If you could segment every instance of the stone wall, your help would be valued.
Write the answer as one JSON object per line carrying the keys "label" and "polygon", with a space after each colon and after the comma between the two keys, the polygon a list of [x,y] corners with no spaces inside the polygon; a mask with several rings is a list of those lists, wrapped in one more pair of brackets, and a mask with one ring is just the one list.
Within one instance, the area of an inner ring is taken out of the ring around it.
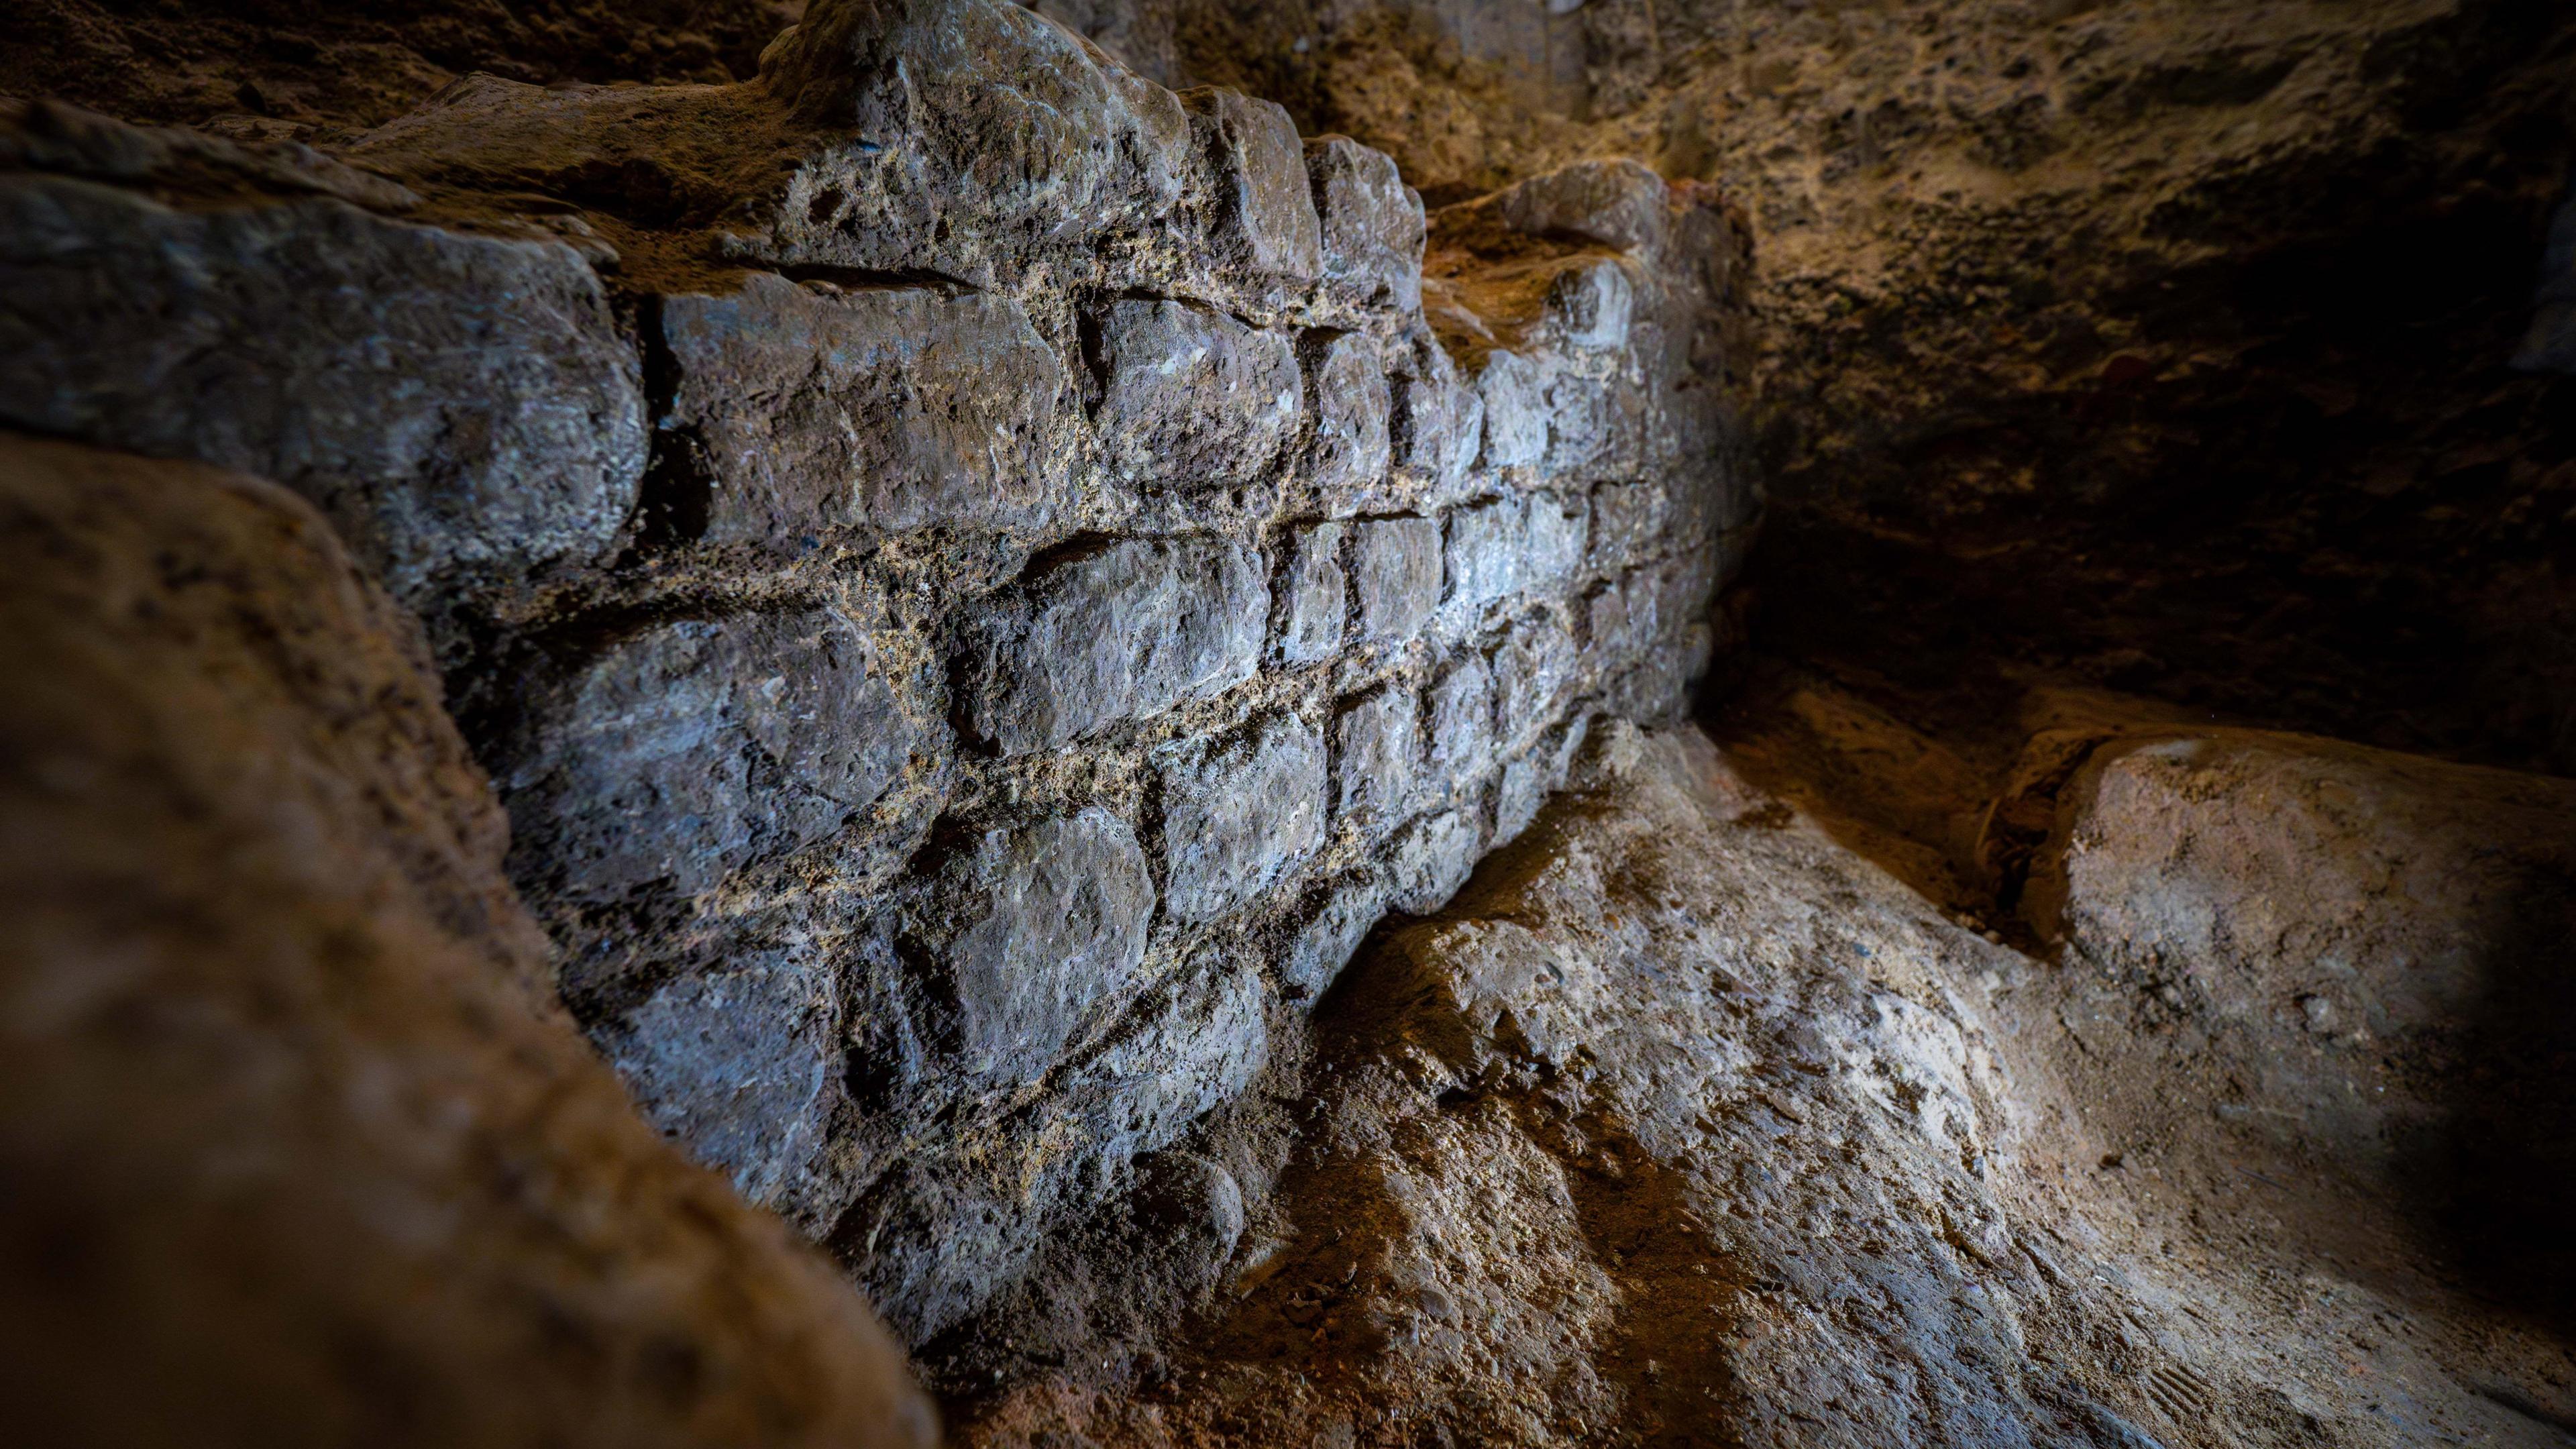
{"label": "stone wall", "polygon": [[125,128],[43,104],[11,112],[0,148],[0,421],[118,447],[245,468],[305,494],[428,628],[460,720],[511,813],[513,878],[554,937],[563,996],[657,1125],[854,1266],[898,1329],[920,1340],[960,1320],[1021,1269],[1046,1229],[1123,1190],[1130,1161],[1254,1084],[1375,921],[1436,906],[1531,817],[1593,719],[1675,712],[1713,647],[1709,603],[1757,519],[1730,388],[1740,234],[1716,208],[1628,163],[1588,163],[1428,217],[1387,158],[1341,138],[1300,139],[1284,111],[1227,91],[1165,92],[1035,14],[995,0],[823,0],[742,85],[541,88],[475,75],[337,155]]}

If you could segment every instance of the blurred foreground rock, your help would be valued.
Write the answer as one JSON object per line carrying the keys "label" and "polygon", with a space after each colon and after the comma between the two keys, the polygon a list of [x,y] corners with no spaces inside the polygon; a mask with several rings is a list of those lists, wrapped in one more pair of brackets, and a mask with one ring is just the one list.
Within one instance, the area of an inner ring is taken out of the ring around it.
{"label": "blurred foreground rock", "polygon": [[656,1136],[553,1000],[546,941],[498,870],[507,828],[441,705],[413,623],[353,566],[322,517],[282,489],[234,474],[5,435],[0,449],[0,876],[11,904],[0,932],[0,1378],[15,1439],[45,1445],[930,1445],[937,1433],[894,1345],[833,1267]]}

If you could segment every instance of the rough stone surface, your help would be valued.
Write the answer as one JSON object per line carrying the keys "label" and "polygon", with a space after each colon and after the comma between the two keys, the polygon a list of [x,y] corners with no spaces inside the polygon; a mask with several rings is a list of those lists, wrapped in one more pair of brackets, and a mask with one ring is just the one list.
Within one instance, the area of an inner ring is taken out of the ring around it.
{"label": "rough stone surface", "polygon": [[1387,685],[1348,704],[1336,718],[1334,729],[1334,814],[1336,819],[1400,818],[1412,795],[1422,750],[1418,699],[1411,690]]}
{"label": "rough stone surface", "polygon": [[1442,587],[1442,540],[1439,522],[1426,518],[1367,519],[1353,524],[1352,587],[1360,636],[1369,641],[1404,642],[1418,634],[1437,609]]}
{"label": "rough stone surface", "polygon": [[499,782],[519,824],[520,876],[545,880],[550,895],[606,899],[655,882],[691,895],[754,856],[787,851],[828,833],[875,800],[909,759],[916,729],[901,711],[869,639],[828,609],[777,616],[755,615],[657,625],[610,645],[556,682],[531,687],[525,729]]}
{"label": "rough stone surface", "polygon": [[1097,1007],[1131,993],[1144,958],[1155,895],[1144,852],[1124,822],[1106,811],[1089,808],[1069,818],[988,833],[936,882],[930,900],[940,920],[928,938],[941,975],[939,998],[955,1002],[955,1036],[963,1070],[1022,1081],[1044,1071]]}
{"label": "rough stone surface", "polygon": [[0,179],[0,421],[153,455],[197,459],[281,481],[321,507],[398,595],[421,606],[510,583],[539,568],[594,561],[634,505],[646,455],[640,362],[618,335],[603,286],[564,245],[504,240],[389,220],[326,196],[232,211],[181,211],[93,181],[20,173]]}
{"label": "rough stone surface", "polygon": [[[2184,1138],[2226,1132],[2232,1097],[2219,1080],[2098,1088],[2052,969],[1950,923],[1793,808],[1751,787],[1703,740],[1612,725],[1529,832],[1439,914],[1386,932],[1326,999],[1305,1103],[1267,1154],[1237,1131],[1187,1150],[1264,1171],[1276,1185],[1248,1205],[1227,1288],[1182,1331],[1151,1340],[1184,1392],[1143,1400],[1074,1361],[1030,1369],[960,1429],[968,1444],[1424,1443],[1932,1443],[1961,1446],[2440,1442],[2553,1443],[2568,1357],[2434,1278],[2366,1269],[2283,1236],[2278,1173],[2178,1179],[2173,1158],[2141,1154],[2118,1121],[2135,1108]],[[2517,800],[2513,840],[2552,859],[2566,819],[2554,781],[2457,800],[2462,822],[2501,798]],[[2099,907],[2182,908],[2171,839],[2133,837],[2161,880],[2113,864]],[[2246,777],[2219,794],[2162,795],[2206,830],[2272,832],[2268,788]],[[2367,834],[2375,862],[2432,883],[2443,848],[2343,813],[2334,828]],[[1026,1327],[1043,1335],[1115,1332],[1098,1317]],[[2199,1247],[2186,1228],[2224,1214],[2223,1241]]]}
{"label": "rough stone surface", "polygon": [[1424,708],[1430,776],[1448,787],[1474,780],[1490,762],[1488,754],[1494,742],[1494,677],[1484,655],[1472,651],[1446,664],[1429,687]]}
{"label": "rough stone surface", "polygon": [[1334,522],[1300,527],[1292,537],[1278,598],[1278,656],[1288,663],[1310,663],[1337,655],[1343,646],[1348,610],[1348,591],[1341,559],[1345,527]]}
{"label": "rough stone surface", "polygon": [[1160,784],[1166,909],[1182,920],[1206,921],[1234,909],[1265,888],[1321,842],[1328,803],[1325,745],[1315,729],[1292,716],[1274,720],[1243,741],[1198,753],[1163,767]]}
{"label": "rough stone surface", "polygon": [[1328,288],[1350,303],[1409,311],[1419,307],[1421,259],[1426,235],[1421,197],[1404,184],[1392,159],[1342,136],[1322,136],[1305,141],[1305,157],[1319,219],[1323,273]]}
{"label": "rough stone surface", "polygon": [[1222,690],[1249,678],[1258,666],[1269,603],[1256,556],[1240,546],[1194,541],[1124,541],[1048,566],[977,622],[961,665],[968,726],[976,736],[1009,755],[1059,746],[1121,718],[1151,716],[1187,698]]}
{"label": "rough stone surface", "polygon": [[351,1436],[409,1444],[931,1444],[937,1434],[896,1350],[834,1269],[657,1137],[551,1000],[545,941],[500,874],[503,820],[448,719],[409,620],[351,564],[323,517],[283,488],[209,468],[12,437],[0,440],[0,620],[0,756],[0,871],[8,882],[0,1079],[0,1227],[21,1247],[4,1268],[12,1432],[46,1444],[327,1443]]}
{"label": "rough stone surface", "polygon": [[1269,275],[1292,281],[1312,281],[1323,272],[1323,244],[1315,197],[1307,175],[1305,155],[1293,119],[1278,104],[1221,88],[1188,91],[1180,98],[1189,111],[1194,136],[1215,171],[1215,233],[1228,263],[1255,276]]}
{"label": "rough stone surface", "polygon": [[1033,523],[1053,499],[1055,426],[1067,392],[1063,363],[1015,301],[987,294],[951,295],[925,288],[842,288],[754,273],[731,295],[667,297],[660,308],[663,341],[679,374],[669,412],[656,423],[708,492],[696,533],[710,542],[795,543],[834,527],[864,525],[889,532],[934,527]]}
{"label": "rough stone surface", "polygon": [[1255,477],[1266,470],[1301,409],[1300,383],[1293,349],[1285,337],[1200,306],[1174,301],[1120,301],[1105,309],[1097,320],[1100,371],[1106,380],[1096,416],[1104,450],[1122,476],[1180,486],[1200,486]]}
{"label": "rough stone surface", "polygon": [[[2452,1245],[2447,1266],[2496,1299],[2547,1316],[2576,1301],[2576,1261],[2556,1220],[2576,1173],[2563,1148],[2576,1121],[2557,1069],[2575,1049],[2576,991],[2548,954],[2576,928],[2576,782],[2466,767],[2310,738],[2253,732],[2141,730],[2105,739],[2058,738],[2040,749],[2079,755],[2079,767],[2029,770],[2032,780],[2064,779],[2021,898],[2034,930],[2065,943],[2068,980],[2060,1013],[2084,1051],[2073,1066],[2076,1088],[2113,1106],[2101,1119],[2125,1149],[2205,1179],[2247,1169],[2291,1185],[2292,1218],[2326,1251],[2377,1260],[2387,1239]],[[2178,1133],[2158,1118],[2155,1100],[2224,1096],[2211,1132]]]}
{"label": "rough stone surface", "polygon": [[[1268,1084],[1309,1054],[1308,1013],[1395,889],[1442,894],[1483,844],[1503,755],[1485,745],[1430,763],[1427,718],[1446,700],[1490,740],[1493,688],[1434,695],[1453,665],[1484,676],[1521,616],[1638,569],[1660,612],[1616,653],[1584,657],[1551,698],[1560,725],[1607,713],[1660,719],[1689,695],[1717,571],[1654,572],[1712,546],[1695,513],[1678,512],[1617,564],[1563,560],[1568,534],[1530,526],[1527,500],[1623,479],[1679,490],[1741,426],[1679,406],[1681,377],[1724,353],[1726,298],[1668,255],[1519,231],[1491,206],[1425,216],[1382,160],[1344,141],[1307,150],[1279,108],[1213,92],[1183,100],[1035,13],[993,0],[817,0],[750,72],[645,86],[583,85],[496,65],[363,135],[245,123],[230,142],[8,108],[0,164],[11,186],[92,188],[138,229],[61,273],[87,295],[118,296],[106,259],[179,227],[282,233],[338,216],[361,253],[385,234],[520,262],[590,300],[579,317],[440,294],[485,332],[477,404],[585,420],[579,441],[627,448],[626,492],[561,556],[509,555],[422,599],[458,723],[514,814],[511,872],[554,942],[558,990],[647,1115],[844,1263],[941,1380],[1024,1295],[1057,1290],[1125,1210],[1137,1156],[1274,1104]],[[1482,465],[1485,361],[1500,349],[1529,360],[1541,409],[1560,383],[1664,446],[1613,439],[1563,478]],[[1342,705],[1373,697],[1418,730],[1414,788],[1338,815],[1333,735]],[[517,327],[546,358],[601,342],[630,410],[627,433],[602,423],[577,369],[506,371]],[[1632,282],[1629,331],[1617,344],[1549,279],[1611,264]],[[1508,593],[1443,601],[1452,516],[1473,503],[1490,573]],[[1143,1250],[1133,1311],[1148,1315],[1209,1288],[1181,1258]],[[1052,7],[1083,35],[1138,35],[1103,3]],[[506,478],[510,501],[541,500],[581,476],[534,466]],[[320,266],[362,314],[377,272]],[[1261,1162],[1224,1159],[1249,1203],[1272,1181]],[[1736,245],[1701,196],[1659,199]],[[295,406],[337,406],[329,378],[298,378]]]}
{"label": "rough stone surface", "polygon": [[1314,349],[1311,371],[1315,418],[1310,475],[1313,484],[1329,498],[1375,483],[1390,465],[1389,421],[1390,395],[1385,359],[1379,340],[1362,332],[1331,336]]}

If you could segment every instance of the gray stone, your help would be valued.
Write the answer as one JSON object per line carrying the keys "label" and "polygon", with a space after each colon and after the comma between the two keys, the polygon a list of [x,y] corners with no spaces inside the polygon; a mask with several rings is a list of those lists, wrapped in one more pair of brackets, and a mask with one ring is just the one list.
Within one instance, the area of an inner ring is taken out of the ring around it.
{"label": "gray stone", "polygon": [[1213,166],[1216,209],[1212,231],[1222,265],[1247,274],[1307,283],[1322,272],[1322,236],[1301,142],[1292,117],[1276,103],[1248,98],[1229,89],[1201,88],[1180,94],[1203,154]]}
{"label": "gray stone", "polygon": [[1568,345],[1588,352],[1622,348],[1628,340],[1635,300],[1635,287],[1622,264],[1607,257],[1586,258],[1560,271],[1550,283],[1545,302],[1547,316]]}
{"label": "gray stone", "polygon": [[1421,752],[1419,706],[1413,689],[1401,682],[1382,686],[1346,704],[1335,722],[1335,819],[1369,821],[1401,818],[1413,793]]}
{"label": "gray stone", "polygon": [[1316,419],[1308,474],[1318,488],[1327,492],[1367,487],[1383,477],[1390,463],[1389,421],[1390,393],[1381,343],[1365,332],[1328,335],[1313,351],[1311,373]]}
{"label": "gray stone", "polygon": [[1554,373],[1547,385],[1544,411],[1547,443],[1539,464],[1551,476],[1572,473],[1599,462],[1597,473],[1625,460],[1632,464],[1646,431],[1646,394],[1628,375],[1565,370]]}
{"label": "gray stone", "polygon": [[474,236],[386,220],[334,199],[184,212],[90,182],[22,175],[0,180],[0,421],[158,456],[195,458],[280,481],[317,504],[397,595],[419,604],[520,581],[541,568],[591,561],[613,540],[635,501],[647,454],[640,360],[620,336],[597,276],[566,246]]}
{"label": "gray stone", "polygon": [[1395,909],[1414,915],[1426,914],[1443,906],[1469,878],[1482,851],[1483,840],[1471,810],[1462,808],[1443,811],[1417,822],[1398,838],[1389,856],[1390,891],[1389,904]]}
{"label": "gray stone", "polygon": [[1514,496],[1459,508],[1448,514],[1445,559],[1446,576],[1444,603],[1453,609],[1470,613],[1516,592],[1520,585],[1521,551],[1524,541],[1524,503]]}
{"label": "gray stone", "polygon": [[955,1039],[966,1069],[982,1077],[1015,1082],[1032,1080],[1051,1068],[1067,1043],[1101,1007],[1131,995],[1143,962],[1155,899],[1145,855],[1126,823],[1096,806],[1070,816],[987,832],[942,871],[931,889],[937,918],[926,930],[928,951],[957,1014]]}
{"label": "gray stone", "polygon": [[837,995],[828,968],[800,952],[774,951],[729,960],[720,968],[684,974],[664,984],[632,1012],[592,1033],[654,1126],[729,1179],[748,1200],[767,1209],[828,1220],[830,1213],[796,1214],[792,1196],[827,1145],[828,1116],[841,1057]]}
{"label": "gray stone", "polygon": [[1497,691],[1497,726],[1501,743],[1507,748],[1521,743],[1554,720],[1558,704],[1579,663],[1575,641],[1565,622],[1552,610],[1537,610],[1516,621],[1505,641],[1495,651],[1494,663]]}
{"label": "gray stone", "polygon": [[1105,226],[1136,226],[1167,211],[1180,195],[1189,161],[1189,134],[1170,93],[1100,63],[1079,37],[1005,0],[817,0],[764,57],[762,83],[809,123],[853,134],[858,143],[805,158],[770,222],[769,235],[742,234],[735,245],[766,260],[873,267],[930,266],[988,285],[1016,250],[1031,242],[1075,245]]}
{"label": "gray stone", "polygon": [[1519,587],[1533,591],[1552,592],[1566,588],[1584,569],[1588,539],[1588,510],[1580,500],[1570,501],[1550,495],[1537,495],[1528,500]]}
{"label": "gray stone", "polygon": [[1284,335],[1255,329],[1211,309],[1175,301],[1128,300],[1111,303],[1095,319],[1102,390],[1094,416],[1105,456],[1114,472],[1128,480],[1193,485],[1240,481],[1266,473],[1300,408],[1301,379],[1292,347]]}
{"label": "gray stone", "polygon": [[[552,949],[500,870],[507,829],[399,606],[363,574],[318,511],[289,491],[243,474],[0,434],[0,856],[0,1027],[10,1058],[0,1082],[0,1300],[9,1303],[11,1441],[68,1446],[419,1441],[598,1449],[733,1443],[746,1423],[782,1449],[937,1443],[933,1412],[840,1270],[658,1135],[554,998]],[[680,1365],[700,1369],[682,1403],[671,1392]]]}
{"label": "gray stone", "polygon": [[1423,328],[1391,357],[1390,444],[1394,464],[1419,476],[1437,493],[1454,488],[1475,464],[1483,441],[1486,402],[1480,394],[1461,383],[1454,363],[1440,343]]}
{"label": "gray stone", "polygon": [[1615,567],[1638,561],[1656,545],[1663,533],[1669,491],[1660,479],[1604,482],[1593,490],[1592,550],[1595,567]]}
{"label": "gray stone", "polygon": [[563,674],[537,681],[525,702],[526,720],[496,771],[514,816],[521,883],[542,895],[602,900],[656,880],[683,894],[695,893],[754,856],[779,853],[824,835],[876,799],[907,765],[916,735],[865,635],[829,609],[778,615],[745,615],[653,625],[604,649]]}
{"label": "gray stone", "polygon": [[1353,535],[1352,579],[1360,637],[1371,642],[1404,642],[1418,634],[1437,608],[1443,580],[1442,537],[1439,522],[1426,518],[1363,519],[1350,525]]}
{"label": "gray stone", "polygon": [[1483,773],[1494,738],[1493,713],[1493,680],[1483,655],[1470,650],[1451,663],[1435,680],[1427,695],[1427,712],[1429,777],[1457,789]]}
{"label": "gray stone", "polygon": [[1622,159],[1579,162],[1520,182],[1496,195],[1494,202],[1509,227],[1527,236],[1567,236],[1634,253],[1659,252],[1670,233],[1670,191],[1663,178],[1637,160]]}
{"label": "gray stone", "polygon": [[1348,879],[1327,889],[1292,939],[1279,968],[1291,999],[1311,1000],[1323,994],[1344,969],[1366,935],[1384,913],[1384,889],[1373,877],[1364,875]]}
{"label": "gray stone", "polygon": [[1491,468],[1524,466],[1538,463],[1547,454],[1550,426],[1547,370],[1540,363],[1512,352],[1498,350],[1488,355],[1475,387],[1483,405],[1481,464]]}
{"label": "gray stone", "polygon": [[971,627],[958,665],[965,724],[972,736],[1006,755],[1057,747],[1120,719],[1149,717],[1188,699],[1214,694],[1248,679],[1257,669],[1269,604],[1258,556],[1237,544],[1208,540],[1125,540],[1051,562],[989,604]]}
{"label": "gray stone", "polygon": [[1287,663],[1308,663],[1331,657],[1340,649],[1344,635],[1348,592],[1340,555],[1345,527],[1336,522],[1301,527],[1292,534],[1278,600],[1278,656]]}
{"label": "gray stone", "polygon": [[1516,757],[1506,764],[1497,787],[1495,803],[1495,826],[1493,844],[1497,848],[1516,839],[1534,819],[1553,783],[1550,779],[1550,759],[1543,748]]}
{"label": "gray stone", "polygon": [[1235,743],[1196,751],[1164,766],[1160,776],[1166,910],[1176,919],[1195,922],[1214,920],[1260,893],[1316,848],[1322,840],[1327,791],[1325,746],[1317,730],[1294,715],[1281,715]]}
{"label": "gray stone", "polygon": [[1169,1151],[1145,1154],[1136,1160],[1135,1212],[1141,1224],[1153,1233],[1158,1249],[1178,1252],[1188,1263],[1192,1277],[1202,1281],[1212,1278],[1233,1254],[1246,1224],[1245,1204],[1239,1184],[1226,1167],[1194,1153]]}
{"label": "gray stone", "polygon": [[1586,638],[1591,651],[1605,661],[1634,653],[1651,633],[1651,601],[1647,612],[1649,627],[1641,632],[1630,607],[1628,589],[1622,582],[1614,580],[1598,587],[1586,595],[1582,603],[1586,625]]}
{"label": "gray stone", "polygon": [[1346,304],[1411,312],[1420,306],[1420,274],[1426,234],[1424,208],[1420,196],[1403,183],[1393,159],[1339,134],[1306,140],[1305,158],[1320,224],[1322,268],[1328,291]]}
{"label": "gray stone", "polygon": [[1227,952],[1213,952],[1194,959],[1177,977],[1148,993],[1120,1036],[1086,1064],[1074,1089],[1094,1088],[1100,1104],[1085,1114],[1093,1148],[1104,1161],[1122,1160],[1169,1144],[1188,1124],[1218,1104],[1242,1094],[1269,1059],[1268,994],[1257,969]]}
{"label": "gray stone", "polygon": [[662,301],[662,328],[678,377],[671,410],[658,425],[675,435],[665,446],[690,448],[710,487],[704,537],[713,542],[787,540],[835,525],[865,524],[896,531],[943,525],[1017,525],[1041,516],[1060,443],[1051,433],[1067,393],[1064,364],[1014,300],[983,293],[954,296],[924,288],[840,288],[755,272],[728,296],[673,296]]}

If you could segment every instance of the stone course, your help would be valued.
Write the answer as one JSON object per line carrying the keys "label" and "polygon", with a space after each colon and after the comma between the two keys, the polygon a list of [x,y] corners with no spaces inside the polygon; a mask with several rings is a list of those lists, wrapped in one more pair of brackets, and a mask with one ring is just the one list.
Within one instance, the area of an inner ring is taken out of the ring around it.
{"label": "stone course", "polygon": [[[1548,179],[1428,215],[1385,158],[1342,137],[1301,141],[1284,110],[1225,91],[1166,92],[1002,0],[818,0],[742,85],[547,89],[478,75],[344,150],[347,178],[244,192],[278,157],[211,139],[169,165],[223,166],[224,205],[181,210],[75,145],[0,176],[0,403],[9,421],[137,451],[193,455],[267,474],[311,497],[426,624],[460,722],[512,814],[512,875],[556,941],[566,1000],[656,1124],[847,1261],[900,1332],[919,1343],[973,1315],[1063,1226],[1126,1188],[1131,1158],[1169,1148],[1200,1114],[1245,1092],[1378,919],[1435,908],[1536,809],[1591,719],[1682,710],[1713,637],[1705,617],[1760,510],[1725,377],[1741,243],[1724,215],[1630,167]],[[213,323],[184,337],[148,323],[182,299]]]}

